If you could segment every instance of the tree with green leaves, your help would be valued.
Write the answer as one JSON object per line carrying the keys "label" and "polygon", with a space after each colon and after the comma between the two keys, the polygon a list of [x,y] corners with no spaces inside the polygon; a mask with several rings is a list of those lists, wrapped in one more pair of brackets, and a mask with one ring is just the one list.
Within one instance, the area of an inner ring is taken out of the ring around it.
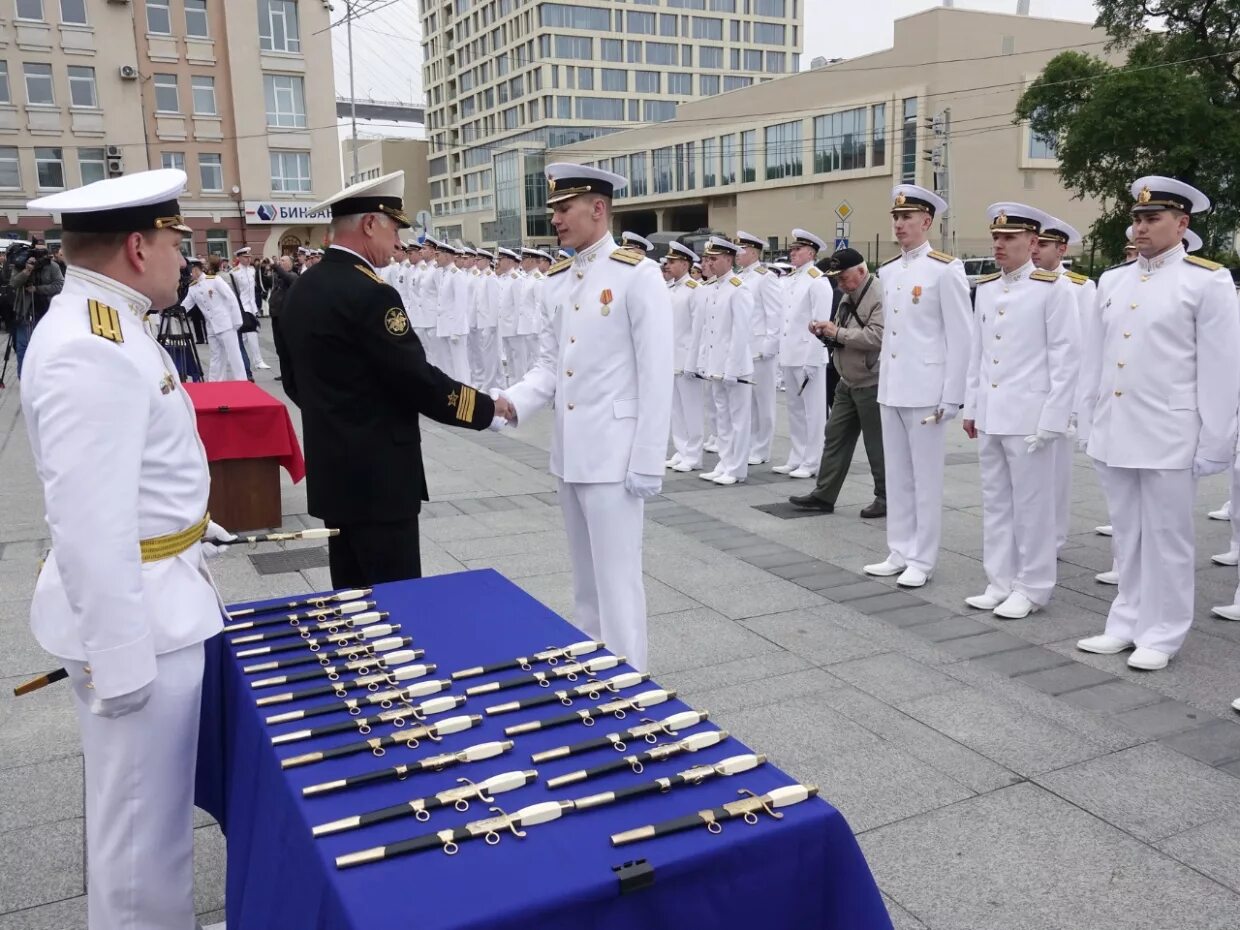
{"label": "tree with green leaves", "polygon": [[1240,0],[1098,0],[1098,25],[1110,36],[1109,50],[1127,53],[1122,65],[1073,51],[1057,54],[1022,95],[1016,111],[1016,120],[1028,120],[1032,131],[1057,140],[1061,180],[1078,195],[1094,197],[1105,207],[1090,234],[1110,258],[1119,258],[1132,204],[1128,186],[1139,176],[1153,174],[1178,177],[1206,192],[1215,206],[1208,218],[1194,218],[1193,227],[1207,242],[1203,253],[1234,264],[1233,236],[1240,223]]}

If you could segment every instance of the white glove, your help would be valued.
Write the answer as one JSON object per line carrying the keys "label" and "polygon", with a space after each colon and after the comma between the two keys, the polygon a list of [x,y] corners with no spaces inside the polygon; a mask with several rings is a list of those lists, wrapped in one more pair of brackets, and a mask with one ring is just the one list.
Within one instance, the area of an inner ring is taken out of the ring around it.
{"label": "white glove", "polygon": [[1087,453],[1088,444],[1088,440],[1084,439],[1078,438],[1076,442],[1076,450],[1082,453]]}
{"label": "white glove", "polygon": [[1055,432],[1038,429],[1035,435],[1027,436],[1023,439],[1027,447],[1026,452],[1029,454],[1035,453],[1051,442],[1063,436],[1063,434]]}
{"label": "white glove", "polygon": [[148,701],[153,687],[152,683],[148,683],[135,691],[109,698],[96,698],[91,701],[89,709],[92,714],[110,718],[118,718],[142,709]]}
{"label": "white glove", "polygon": [[662,478],[658,476],[651,476],[630,471],[626,473],[625,488],[631,494],[639,498],[646,499],[659,495],[662,487]]}
{"label": "white glove", "polygon": [[498,432],[508,425],[508,421],[504,417],[496,415],[494,416],[492,421],[488,428],[489,430]]}
{"label": "white glove", "polygon": [[1206,459],[1195,455],[1192,466],[1193,476],[1197,478],[1205,477],[1223,472],[1231,467],[1231,463],[1227,462],[1219,462]]}
{"label": "white glove", "polygon": [[209,521],[202,545],[203,554],[208,558],[215,558],[222,554],[227,547],[214,545],[211,541],[230,541],[238,539],[235,534],[230,533],[221,526],[213,521]]}
{"label": "white glove", "polygon": [[1071,414],[1066,434],[1067,438],[1075,438],[1078,432],[1078,419],[1077,414]]}

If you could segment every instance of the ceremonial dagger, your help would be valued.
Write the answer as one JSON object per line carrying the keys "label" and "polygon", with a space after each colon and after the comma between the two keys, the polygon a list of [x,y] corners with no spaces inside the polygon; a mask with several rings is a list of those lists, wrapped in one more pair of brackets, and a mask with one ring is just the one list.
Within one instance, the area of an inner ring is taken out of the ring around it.
{"label": "ceremonial dagger", "polygon": [[533,665],[543,663],[554,665],[562,659],[591,653],[605,647],[603,643],[588,640],[557,648],[550,648],[527,657],[521,657],[487,666],[478,666],[460,670],[451,674],[454,680],[475,677],[515,668],[530,672]]}
{"label": "ceremonial dagger", "polygon": [[645,739],[648,743],[656,743],[660,733],[676,737],[679,730],[694,727],[708,719],[708,713],[699,711],[684,711],[658,721],[645,721],[640,725],[621,732],[608,734],[581,742],[536,753],[530,759],[537,764],[600,748],[611,747],[620,752],[627,750],[627,740]]}
{"label": "ceremonial dagger", "polygon": [[398,703],[406,703],[411,699],[437,693],[451,687],[451,680],[441,679],[416,683],[402,689],[380,692],[364,697],[313,705],[308,708],[268,716],[264,721],[268,724],[279,724],[327,714],[346,712],[355,717],[361,713],[362,708],[378,706],[387,709]]}
{"label": "ceremonial dagger", "polygon": [[636,774],[641,774],[644,770],[644,763],[662,761],[685,752],[694,752],[717,745],[728,738],[728,732],[722,729],[692,734],[677,742],[660,745],[642,753],[611,761],[590,769],[579,770],[546,780],[546,784],[549,789],[553,789],[606,774],[629,767]]}
{"label": "ceremonial dagger", "polygon": [[493,795],[521,788],[537,779],[537,770],[518,771],[499,774],[479,783],[475,783],[464,777],[456,779],[460,786],[442,791],[429,796],[318,825],[312,828],[313,836],[320,837],[412,815],[421,823],[430,819],[430,811],[451,805],[461,812],[467,811],[471,800],[478,800],[488,804],[494,801]]}
{"label": "ceremonial dagger", "polygon": [[582,663],[574,663],[558,667],[546,672],[539,672],[466,688],[466,695],[474,696],[534,684],[544,687],[549,687],[552,680],[563,678],[573,682],[582,674],[590,676],[597,672],[614,668],[626,662],[626,656],[604,656]]}
{"label": "ceremonial dagger", "polygon": [[673,690],[655,689],[635,695],[631,698],[619,699],[589,708],[540,721],[533,721],[504,728],[505,735],[514,736],[579,722],[587,726],[594,726],[596,719],[611,715],[618,719],[623,719],[629,710],[640,711],[675,698],[677,692]]}
{"label": "ceremonial dagger", "polygon": [[418,663],[361,676],[347,680],[334,681],[329,684],[303,690],[263,696],[256,700],[256,706],[267,706],[330,694],[343,698],[351,690],[365,688],[373,692],[378,690],[384,684],[394,686],[399,682],[426,677],[437,669],[437,665],[433,663]]}
{"label": "ceremonial dagger", "polygon": [[335,659],[343,658],[349,661],[353,661],[363,657],[375,659],[383,657],[379,654],[401,649],[411,644],[411,637],[390,637],[367,644],[355,644],[332,651],[301,656],[294,658],[243,666],[242,671],[247,674],[251,674],[316,663],[326,667]]}
{"label": "ceremonial dagger", "polygon": [[[700,373],[694,372],[690,372],[694,377],[700,380],[706,381],[709,383],[719,382],[723,380],[722,378],[715,378],[701,375]],[[746,385],[753,386],[755,382],[737,377],[736,383]]]}
{"label": "ceremonial dagger", "polygon": [[412,773],[424,771],[440,771],[453,765],[481,761],[499,756],[511,750],[514,745],[512,741],[494,741],[474,745],[462,750],[431,756],[424,759],[358,775],[305,787],[302,791],[303,796],[308,797],[382,780],[393,778],[403,781]]}
{"label": "ceremonial dagger", "polygon": [[311,528],[303,531],[287,532],[279,532],[246,536],[236,536],[232,539],[224,539],[204,538],[204,542],[217,546],[227,546],[245,544],[256,545],[263,542],[281,542],[324,539],[339,536],[340,530],[336,528]]}
{"label": "ceremonial dagger", "polygon": [[[286,617],[288,629],[277,628],[233,637],[228,641],[234,646],[298,636],[303,638],[318,632],[335,632],[340,629],[350,629],[371,624],[388,617],[389,612],[368,610],[377,605],[372,601],[356,601],[328,610],[327,614],[317,614],[313,618],[302,614],[302,619],[310,619],[314,621],[303,626],[300,622],[294,623]],[[289,618],[300,616],[293,613]]]}
{"label": "ceremonial dagger", "polygon": [[281,615],[252,620],[226,625],[223,631],[227,633],[239,632],[261,626],[287,623],[293,626],[299,626],[302,621],[315,620],[326,617],[339,617],[358,613],[375,607],[377,602],[370,600],[350,600],[335,606],[323,606]]}
{"label": "ceremonial dagger", "polygon": [[381,758],[389,746],[404,745],[414,749],[424,737],[436,742],[444,736],[470,729],[482,721],[479,715],[464,715],[445,719],[433,725],[421,725],[389,735],[362,740],[288,758],[281,761],[281,768],[288,769],[368,751]]}
{"label": "ceremonial dagger", "polygon": [[583,810],[657,793],[666,793],[676,786],[688,784],[697,785],[714,776],[728,776],[752,770],[766,763],[766,755],[750,753],[729,757],[712,764],[706,764],[690,768],[671,776],[656,779],[613,791],[603,792],[577,799],[572,802],[575,810]]}
{"label": "ceremonial dagger", "polygon": [[409,717],[420,722],[432,715],[456,709],[463,705],[467,699],[463,696],[446,696],[429,700],[416,705],[406,705],[364,718],[355,718],[314,728],[298,730],[272,737],[271,741],[274,746],[350,730],[356,728],[361,735],[368,735],[373,725],[393,723],[399,728],[403,726]]}
{"label": "ceremonial dagger", "polygon": [[776,819],[782,819],[783,815],[774,809],[802,802],[818,794],[818,786],[795,784],[774,789],[763,795],[757,795],[747,789],[741,789],[738,793],[746,796],[741,800],[730,802],[719,807],[704,810],[682,817],[614,834],[610,838],[612,846],[620,846],[688,830],[705,824],[709,832],[716,834],[722,832],[721,821],[742,817],[748,824],[757,824],[760,813],[765,813]]}
{"label": "ceremonial dagger", "polygon": [[320,639],[310,637],[289,643],[257,647],[241,650],[235,653],[237,658],[244,658],[298,650],[306,648],[315,653],[325,645],[338,645],[354,640],[361,642],[375,638],[386,637],[401,630],[400,624],[377,624],[377,625],[347,630],[343,632],[331,634]]}
{"label": "ceremonial dagger", "polygon": [[337,665],[323,665],[318,668],[267,678],[255,680],[250,683],[251,689],[259,689],[284,684],[290,684],[325,677],[334,682],[339,680],[342,673],[357,672],[364,674],[372,668],[381,669],[389,669],[398,667],[403,663],[415,661],[424,656],[425,651],[421,649],[407,649],[390,652],[385,655],[360,657]]}
{"label": "ceremonial dagger", "polygon": [[489,715],[496,715],[530,708],[558,702],[566,706],[571,706],[574,698],[584,696],[596,701],[603,692],[614,693],[640,684],[650,679],[648,674],[630,672],[618,675],[606,680],[588,682],[574,688],[513,702],[487,707],[485,712]]}
{"label": "ceremonial dagger", "polygon": [[293,610],[305,607],[325,607],[328,603],[350,601],[365,597],[373,592],[371,588],[364,588],[341,591],[326,595],[316,596],[285,602],[256,607],[227,610],[227,615],[232,619],[238,619],[259,614],[287,610]]}
{"label": "ceremonial dagger", "polygon": [[501,831],[511,831],[515,837],[523,837],[527,834],[517,827],[528,827],[559,819],[565,811],[571,808],[571,802],[550,801],[528,806],[509,815],[497,806],[489,809],[498,816],[469,823],[462,827],[428,834],[408,840],[364,850],[336,857],[336,866],[341,869],[383,860],[395,856],[440,847],[450,856],[458,851],[458,842],[482,836],[488,845],[499,844]]}

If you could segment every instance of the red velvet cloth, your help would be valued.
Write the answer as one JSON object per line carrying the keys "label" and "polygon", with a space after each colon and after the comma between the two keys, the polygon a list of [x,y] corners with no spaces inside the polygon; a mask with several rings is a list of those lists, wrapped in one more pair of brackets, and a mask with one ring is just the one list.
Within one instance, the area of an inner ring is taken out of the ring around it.
{"label": "red velvet cloth", "polygon": [[301,481],[305,474],[305,465],[302,451],[286,406],[274,397],[248,381],[228,381],[201,383],[186,382],[182,385],[192,399],[197,417],[197,427],[209,460],[274,457],[288,472],[294,483]]}

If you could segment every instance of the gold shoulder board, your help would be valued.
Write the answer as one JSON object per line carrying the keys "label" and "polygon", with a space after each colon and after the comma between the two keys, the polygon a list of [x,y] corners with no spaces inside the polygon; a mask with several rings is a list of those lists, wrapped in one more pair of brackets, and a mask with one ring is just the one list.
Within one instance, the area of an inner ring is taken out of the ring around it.
{"label": "gold shoulder board", "polygon": [[955,257],[947,253],[935,250],[931,250],[928,254],[929,257],[937,261],[944,263],[950,263],[955,261]]}
{"label": "gold shoulder board", "polygon": [[637,266],[645,257],[644,253],[640,253],[624,248],[615,250],[611,253],[610,258],[617,261],[630,265]]}
{"label": "gold shoulder board", "polygon": [[695,288],[699,286],[699,282],[695,280],[691,279],[686,282],[687,286],[691,288]]}
{"label": "gold shoulder board", "polygon": [[822,272],[815,266],[810,268],[808,272],[807,272],[809,276],[813,278],[817,278],[822,276]]}
{"label": "gold shoulder board", "polygon": [[118,344],[124,342],[118,311],[113,308],[94,299],[88,299],[88,305],[91,330],[93,334]]}
{"label": "gold shoulder board", "polygon": [[1082,285],[1091,280],[1085,275],[1072,271],[1068,271],[1065,275],[1066,278],[1076,284]]}
{"label": "gold shoulder board", "polygon": [[759,274],[767,274],[769,271],[769,269],[763,265],[755,265],[755,272]]}
{"label": "gold shoulder board", "polygon": [[742,280],[738,277],[734,276],[731,277],[729,282],[734,286],[738,287],[742,286]]}
{"label": "gold shoulder board", "polygon": [[572,265],[572,258],[564,259],[552,265],[546,273],[549,276],[557,274],[566,270]]}
{"label": "gold shoulder board", "polygon": [[388,283],[385,281],[370,268],[362,264],[355,264],[355,268],[376,282],[382,284]]}
{"label": "gold shoulder board", "polygon": [[1211,271],[1221,270],[1224,266],[1218,263],[1192,255],[1186,255],[1184,260],[1188,263],[1198,267],[1204,268]]}
{"label": "gold shoulder board", "polygon": [[995,273],[983,276],[977,279],[977,285],[979,285],[997,280],[1002,276],[1001,273]]}
{"label": "gold shoulder board", "polygon": [[1044,282],[1056,282],[1059,278],[1059,273],[1042,270],[1037,270],[1030,274],[1030,280]]}

